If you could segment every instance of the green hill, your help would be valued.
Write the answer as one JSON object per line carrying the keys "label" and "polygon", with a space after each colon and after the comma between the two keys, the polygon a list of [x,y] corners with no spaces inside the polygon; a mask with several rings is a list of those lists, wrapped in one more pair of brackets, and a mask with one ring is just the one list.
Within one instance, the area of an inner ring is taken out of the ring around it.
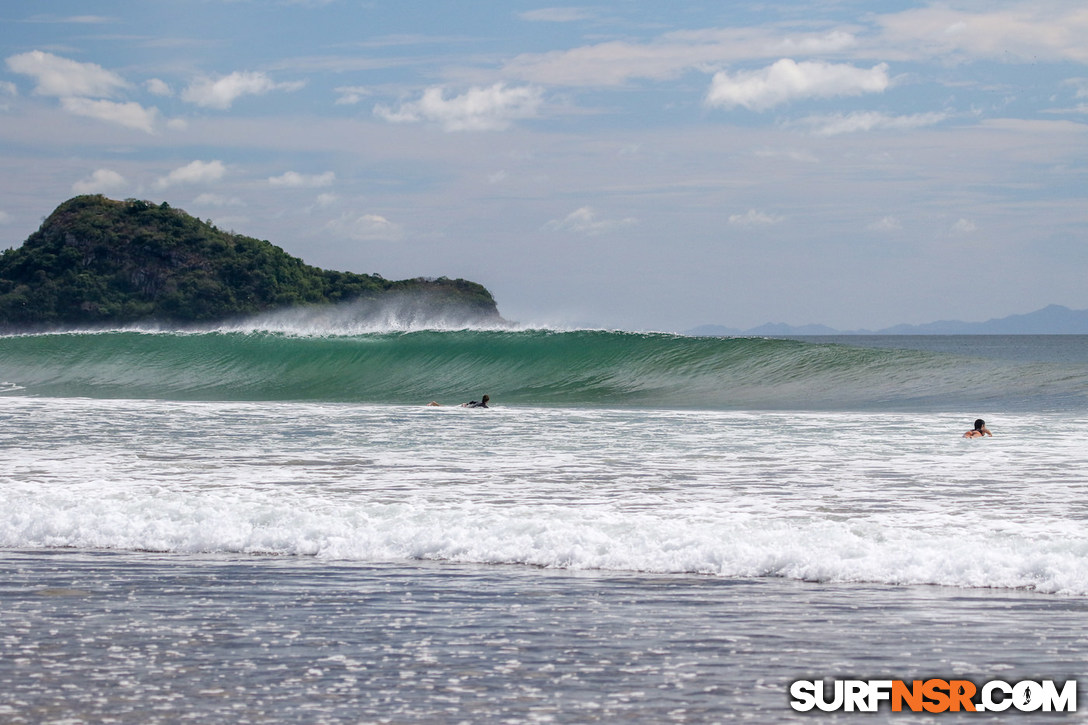
{"label": "green hill", "polygon": [[416,293],[437,309],[456,312],[463,319],[500,320],[491,292],[475,282],[443,278],[391,281],[375,275],[330,271],[311,266],[269,242],[222,231],[164,203],[157,205],[139,200],[115,201],[96,195],[75,197],[61,204],[21,246],[0,253],[0,328],[8,330],[100,326],[146,321],[183,325],[214,322],[282,308],[375,299],[394,292]]}

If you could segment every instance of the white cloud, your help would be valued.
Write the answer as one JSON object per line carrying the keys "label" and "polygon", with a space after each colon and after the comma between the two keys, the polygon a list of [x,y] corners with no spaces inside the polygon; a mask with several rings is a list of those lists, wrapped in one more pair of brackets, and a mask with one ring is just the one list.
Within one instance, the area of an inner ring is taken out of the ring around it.
{"label": "white cloud", "polygon": [[147,80],[145,86],[150,93],[160,96],[173,96],[173,91],[167,83],[157,78]]}
{"label": "white cloud", "polygon": [[592,16],[589,12],[582,8],[570,7],[551,7],[528,11],[520,13],[518,17],[524,20],[532,22],[555,22],[559,23],[579,21],[591,18]]}
{"label": "white cloud", "polygon": [[153,107],[148,109],[135,102],[120,102],[73,97],[61,98],[61,105],[67,112],[77,115],[94,118],[149,133],[154,133],[156,121],[158,117],[158,109]]}
{"label": "white cloud", "polygon": [[779,148],[760,148],[752,152],[756,157],[774,159],[784,159],[790,161],[802,163],[817,163],[819,160],[817,156],[810,151],[801,149]]}
{"label": "white cloud", "polygon": [[26,22],[56,24],[70,23],[75,24],[101,24],[109,22],[114,22],[112,18],[106,16],[88,15],[64,16],[59,17],[50,15],[35,15],[28,18]]}
{"label": "white cloud", "polygon": [[342,86],[334,89],[340,96],[335,102],[336,105],[353,105],[358,103],[371,94],[371,90],[363,86]]}
{"label": "white cloud", "polygon": [[503,71],[508,75],[538,83],[574,86],[612,86],[621,85],[635,78],[662,80],[673,77],[704,62],[720,61],[720,53],[707,51],[688,43],[664,43],[644,45],[618,41],[613,41],[564,51],[519,55],[506,64]]}
{"label": "white cloud", "polygon": [[329,222],[325,227],[337,235],[364,242],[380,241],[393,242],[402,239],[404,234],[402,227],[382,216],[375,214],[346,213],[340,217]]}
{"label": "white cloud", "polygon": [[886,216],[868,225],[867,229],[871,231],[882,232],[902,231],[902,224],[900,220],[893,216]]}
{"label": "white cloud", "polygon": [[380,104],[374,108],[374,115],[393,123],[438,122],[448,131],[473,130],[501,130],[509,127],[513,120],[534,117],[542,103],[542,90],[531,87],[508,88],[505,84],[499,83],[486,88],[474,87],[459,96],[445,98],[443,87],[428,88],[419,101],[403,103],[396,111]]}
{"label": "white cloud", "polygon": [[181,184],[210,183],[222,179],[226,172],[226,168],[222,162],[217,160],[206,162],[196,160],[186,165],[173,170],[166,176],[160,178],[155,184],[159,189]]}
{"label": "white cloud", "polygon": [[1082,123],[1062,120],[1057,121],[1011,118],[983,119],[979,124],[980,128],[1017,133],[1045,134],[1055,138],[1060,135],[1080,140],[1088,130],[1088,126]]}
{"label": "white cloud", "polygon": [[742,226],[768,226],[777,224],[784,221],[784,217],[770,214],[765,212],[759,211],[753,208],[742,214],[734,214],[729,217],[728,222],[733,225]]}
{"label": "white cloud", "polygon": [[[311,214],[318,210],[326,209],[335,205],[341,199],[338,195],[328,192],[324,192],[317,195],[313,203],[304,208],[305,213]],[[332,228],[332,223],[328,223],[325,228]]]}
{"label": "white cloud", "polygon": [[18,95],[18,90],[14,83],[7,81],[0,81],[0,93],[13,96]]}
{"label": "white cloud", "polygon": [[7,58],[7,65],[14,72],[30,76],[36,80],[35,94],[58,97],[64,110],[75,115],[93,118],[149,133],[154,133],[159,113],[157,108],[146,108],[137,103],[108,100],[130,85],[120,76],[93,63],[82,63],[41,51],[32,51]]}
{"label": "white cloud", "polygon": [[128,181],[119,173],[109,169],[98,169],[88,178],[75,182],[72,187],[73,192],[78,194],[105,193],[116,190],[125,186]]}
{"label": "white cloud", "polygon": [[261,95],[275,90],[290,91],[298,90],[304,86],[304,82],[288,82],[276,83],[262,72],[235,72],[217,79],[205,78],[193,82],[182,92],[181,99],[199,106],[223,110],[229,109],[235,100],[246,95]]}
{"label": "white cloud", "polygon": [[312,188],[329,186],[333,184],[335,180],[335,173],[331,171],[325,172],[321,174],[315,174],[307,175],[292,171],[289,171],[279,176],[269,177],[268,181],[273,186],[293,188]]}
{"label": "white cloud", "polygon": [[816,135],[829,136],[850,133],[878,130],[907,130],[934,125],[948,118],[948,114],[936,112],[898,116],[885,114],[880,112],[856,112],[848,114],[838,114],[808,117],[799,123],[809,126]]}
{"label": "white cloud", "polygon": [[814,35],[786,38],[772,47],[780,55],[810,55],[830,53],[838,53],[856,45],[857,41],[855,35],[837,29],[824,35]]}
{"label": "white cloud", "polygon": [[589,235],[594,235],[606,232],[622,227],[637,224],[637,219],[633,218],[613,219],[600,219],[592,208],[587,205],[574,211],[563,219],[550,221],[545,225],[546,229],[558,231],[566,231]]}
{"label": "white cloud", "polygon": [[[1071,78],[1062,82],[1062,85],[1072,87],[1075,99],[1083,99],[1088,98],[1088,78]],[[1047,113],[1088,113],[1088,104],[1083,103],[1080,103],[1070,108],[1048,110]]]}
{"label": "white cloud", "polygon": [[34,93],[41,95],[63,97],[113,97],[116,93],[129,85],[125,80],[116,74],[92,63],[82,63],[41,51],[36,50],[6,58],[6,63],[11,71],[34,78],[37,83]]}
{"label": "white cloud", "polygon": [[965,218],[961,218],[952,225],[951,230],[953,233],[960,234],[969,234],[974,232],[978,229],[975,223]]}
{"label": "white cloud", "polygon": [[1023,2],[1000,7],[994,3],[981,12],[952,9],[947,3],[934,4],[893,14],[875,16],[874,20],[884,28],[878,43],[904,57],[953,59],[958,56],[971,59],[984,58],[1008,60],[1088,62],[1088,15],[1082,2]]}
{"label": "white cloud", "polygon": [[115,21],[108,16],[86,15],[78,15],[76,16],[69,16],[61,19],[61,22],[64,22],[78,24],[103,24],[113,22]]}
{"label": "white cloud", "polygon": [[0,210],[0,225],[5,225],[11,222],[12,217],[8,212]]}
{"label": "white cloud", "polygon": [[222,195],[210,193],[202,193],[193,200],[193,204],[199,206],[230,207],[245,206],[244,202],[240,199],[236,197],[226,197]]}
{"label": "white cloud", "polygon": [[851,33],[840,30],[784,36],[776,28],[738,27],[672,32],[646,43],[611,41],[560,51],[519,54],[503,67],[504,75],[535,83],[575,86],[618,86],[636,79],[667,80],[692,70],[703,71],[730,62],[769,58],[780,58],[785,55],[839,53],[856,44],[856,39]]}
{"label": "white cloud", "polygon": [[847,64],[833,64],[820,61],[803,61],[799,63],[789,59],[782,59],[763,69],[752,71],[739,71],[732,75],[723,71],[715,74],[706,97],[706,105],[729,108],[739,105],[754,111],[760,111],[801,98],[825,98],[882,92],[889,86],[888,65],[881,63],[867,70]]}

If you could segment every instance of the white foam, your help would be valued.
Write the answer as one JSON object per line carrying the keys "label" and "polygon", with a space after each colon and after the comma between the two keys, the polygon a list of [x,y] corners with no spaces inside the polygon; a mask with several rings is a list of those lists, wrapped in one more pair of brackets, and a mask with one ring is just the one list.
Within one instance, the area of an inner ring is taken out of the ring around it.
{"label": "white foam", "polygon": [[782,577],[815,581],[1023,588],[1054,594],[1088,595],[1088,535],[1084,527],[1088,420],[1001,416],[992,420],[996,438],[975,442],[960,438],[956,417],[840,414],[775,414],[501,409],[473,415],[456,408],[26,399],[0,398],[6,469],[0,476],[0,547],[64,547],[289,555],[375,562],[415,559],[740,577]]}
{"label": "white foam", "polygon": [[782,577],[813,581],[1027,588],[1046,593],[1088,595],[1088,542],[1075,526],[1045,531],[1023,524],[964,529],[953,522],[922,527],[881,520],[837,521],[820,518],[769,521],[749,514],[676,509],[660,513],[618,511],[615,507],[517,506],[505,507],[474,503],[451,508],[422,501],[400,504],[328,502],[308,497],[213,491],[174,492],[155,487],[103,495],[99,487],[47,492],[25,488],[4,493],[4,513],[0,519],[0,545],[7,547],[76,547],[192,553],[213,552],[289,555],[375,562],[421,559],[476,563],[519,564],[555,568],[701,574],[728,577]]}

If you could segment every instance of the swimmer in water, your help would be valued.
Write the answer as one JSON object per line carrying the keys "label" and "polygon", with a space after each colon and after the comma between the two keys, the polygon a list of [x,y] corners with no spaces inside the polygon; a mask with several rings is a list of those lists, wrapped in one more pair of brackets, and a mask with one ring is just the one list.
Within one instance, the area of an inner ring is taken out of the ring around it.
{"label": "swimmer in water", "polygon": [[479,402],[475,401],[470,401],[461,405],[461,407],[474,408],[488,408],[489,396],[485,394]]}
{"label": "swimmer in water", "polygon": [[964,433],[962,437],[969,438],[981,438],[985,436],[988,436],[992,437],[992,434],[986,426],[984,419],[977,419],[974,424],[974,428]]}

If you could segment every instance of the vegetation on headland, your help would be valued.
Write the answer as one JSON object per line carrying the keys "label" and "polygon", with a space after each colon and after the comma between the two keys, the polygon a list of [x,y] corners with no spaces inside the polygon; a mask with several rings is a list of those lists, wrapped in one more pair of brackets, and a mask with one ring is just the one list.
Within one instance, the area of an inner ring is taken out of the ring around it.
{"label": "vegetation on headland", "polygon": [[20,247],[0,252],[0,329],[33,329],[113,325],[148,321],[184,325],[214,322],[282,308],[375,299],[392,292],[421,293],[433,303],[481,319],[499,320],[495,299],[482,285],[461,279],[417,279],[392,281],[377,275],[330,271],[308,265],[272,243],[221,230],[165,203],[158,204],[137,200],[116,201],[97,195],[76,197],[61,204]]}

